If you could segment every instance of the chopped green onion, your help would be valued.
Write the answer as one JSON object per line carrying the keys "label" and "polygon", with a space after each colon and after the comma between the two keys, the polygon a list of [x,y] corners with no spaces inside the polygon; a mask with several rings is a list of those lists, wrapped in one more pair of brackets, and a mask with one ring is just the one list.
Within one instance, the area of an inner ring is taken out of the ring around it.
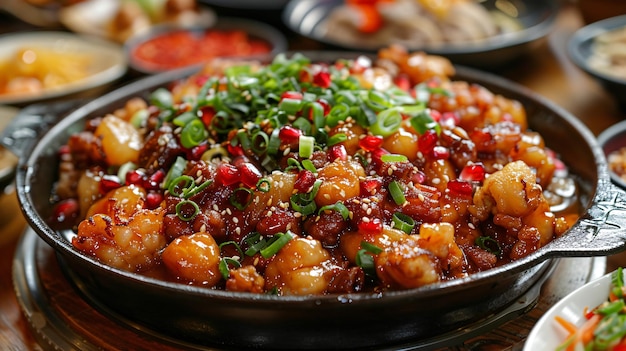
{"label": "chopped green onion", "polygon": [[194,179],[190,176],[186,175],[182,175],[171,181],[168,189],[171,195],[178,197],[183,197],[191,188],[195,187]]}
{"label": "chopped green onion", "polygon": [[267,241],[257,232],[252,232],[245,237],[244,240],[245,243],[248,244],[248,249],[244,252],[248,256],[252,256],[259,252],[263,248],[267,245]]}
{"label": "chopped green onion", "polygon": [[280,102],[278,106],[281,110],[285,112],[289,115],[294,115],[301,110],[303,103],[304,102],[300,99],[288,98],[283,98]]}
{"label": "chopped green onion", "polygon": [[623,298],[624,296],[624,290],[623,292],[624,283],[623,276],[622,267],[618,267],[618,269],[613,272],[611,276],[611,280],[613,289],[612,290],[614,294],[618,297]]}
{"label": "chopped green onion", "polygon": [[385,154],[381,156],[381,160],[386,163],[389,162],[406,162],[409,160],[408,159],[405,155],[395,154]]}
{"label": "chopped green onion", "polygon": [[184,126],[192,121],[198,117],[193,113],[191,112],[184,112],[172,120],[172,123],[177,126],[182,127]]}
{"label": "chopped green onion", "polygon": [[235,247],[236,251],[238,252],[240,257],[244,254],[240,246],[237,242],[230,240],[232,241],[227,241],[223,242],[218,246],[221,253],[221,249],[226,246],[231,246]]}
{"label": "chopped green onion", "polygon": [[343,142],[347,140],[347,138],[346,134],[342,133],[338,133],[329,137],[327,142],[327,146],[329,146],[329,147],[339,143]]}
{"label": "chopped green onion", "polygon": [[397,212],[393,214],[392,219],[394,225],[393,227],[403,231],[404,232],[408,234],[410,234],[413,229],[415,226],[415,221],[409,216],[405,214],[400,212]]}
{"label": "chopped green onion", "polygon": [[360,246],[368,252],[375,254],[379,254],[383,252],[383,249],[382,249],[375,245],[366,241],[361,241]]}
{"label": "chopped green onion", "polygon": [[257,190],[262,192],[265,193],[269,192],[271,189],[271,185],[270,181],[266,178],[260,178],[256,185]]}
{"label": "chopped green onion", "polygon": [[311,136],[301,135],[300,134],[299,141],[299,155],[304,158],[308,158],[313,154],[315,143],[315,138]]}
{"label": "chopped green onion", "polygon": [[[185,222],[190,221],[200,212],[198,205],[194,201],[188,200],[183,200],[178,203],[175,208],[178,218]],[[190,213],[189,209],[193,210]]]}
{"label": "chopped green onion", "polygon": [[335,211],[341,214],[341,215],[344,220],[348,219],[349,215],[349,211],[347,207],[340,200],[336,203],[331,205],[327,205],[320,208],[318,212],[318,215],[324,211]]}
{"label": "chopped green onion", "polygon": [[494,239],[490,237],[486,236],[481,236],[476,238],[475,243],[481,248],[495,255],[500,255],[501,251],[501,249],[498,242]]}
{"label": "chopped green onion", "polygon": [[130,120],[130,123],[136,128],[140,128],[149,117],[150,113],[147,109],[140,109],[133,114]]}
{"label": "chopped green onion", "polygon": [[257,131],[252,135],[251,140],[251,146],[252,150],[256,153],[262,153],[266,151],[268,147],[269,143],[269,138],[267,134],[265,132],[261,131]]}
{"label": "chopped green onion", "polygon": [[229,201],[233,206],[239,210],[243,210],[252,202],[253,198],[253,191],[250,189],[241,187],[234,190],[233,194],[229,197]]}
{"label": "chopped green onion", "polygon": [[400,185],[397,181],[391,181],[388,187],[393,200],[398,205],[402,205],[407,201],[405,197],[402,189]]}
{"label": "chopped green onion", "polygon": [[344,104],[338,104],[333,107],[330,111],[326,117],[326,123],[330,128],[334,127],[341,121],[346,120],[349,115],[350,111],[349,107]]}
{"label": "chopped green onion", "polygon": [[289,232],[275,234],[266,247],[260,250],[261,256],[266,259],[271,257],[274,255],[292,239],[296,236],[288,231]]}
{"label": "chopped green onion", "polygon": [[294,127],[302,131],[304,135],[311,135],[312,129],[311,124],[306,118],[302,117],[298,117],[292,124]]}
{"label": "chopped green onion", "polygon": [[366,273],[371,274],[375,274],[374,268],[375,268],[374,262],[374,258],[371,254],[379,254],[383,250],[376,246],[365,241],[361,241],[361,246],[362,248],[358,250],[355,259],[356,265],[362,268]]}
{"label": "chopped green onion", "polygon": [[200,119],[196,118],[190,122],[185,125],[182,130],[180,137],[181,145],[186,148],[191,148],[198,145],[207,138],[208,134],[203,123]]}
{"label": "chopped green onion", "polygon": [[312,173],[316,173],[318,172],[312,161],[309,159],[303,159],[301,163],[303,168],[312,172]]}
{"label": "chopped green onion", "polygon": [[182,157],[178,156],[175,161],[172,165],[165,178],[162,187],[165,189],[169,189],[172,181],[182,175],[187,166],[187,160]]}
{"label": "chopped green onion", "polygon": [[281,141],[279,135],[279,129],[275,128],[272,132],[270,136],[268,145],[267,149],[267,153],[270,155],[276,155],[278,151],[281,144]]}
{"label": "chopped green onion", "polygon": [[223,257],[220,261],[218,267],[219,270],[222,276],[225,280],[229,278],[230,274],[229,266],[233,266],[233,267],[237,268],[241,267],[241,263],[237,259],[230,257]]}
{"label": "chopped green onion", "polygon": [[164,88],[159,88],[150,94],[150,103],[160,108],[161,109],[165,109],[169,108],[173,106],[173,98],[171,93],[168,89]]}
{"label": "chopped green onion", "polygon": [[420,134],[424,134],[428,130],[435,130],[439,135],[441,126],[435,121],[434,121],[426,109],[420,113],[410,119],[410,123],[413,128],[416,132]]}
{"label": "chopped green onion", "polygon": [[183,198],[189,198],[199,193],[206,188],[212,183],[212,180],[207,180],[201,184],[197,186],[192,187],[189,189],[185,190],[183,194]]}
{"label": "chopped green onion", "polygon": [[377,118],[375,123],[370,126],[370,131],[375,135],[379,135],[385,137],[389,136],[394,133],[398,131],[402,122],[402,115],[396,108],[391,108],[378,113]]}

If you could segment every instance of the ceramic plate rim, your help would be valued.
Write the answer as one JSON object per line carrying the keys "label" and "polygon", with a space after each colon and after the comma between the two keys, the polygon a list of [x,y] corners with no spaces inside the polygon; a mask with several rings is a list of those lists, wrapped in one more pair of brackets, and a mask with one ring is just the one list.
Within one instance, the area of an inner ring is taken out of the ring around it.
{"label": "ceramic plate rim", "polygon": [[[591,309],[599,305],[608,298],[611,281],[611,272],[576,289],[549,309],[539,320],[532,329],[524,346],[524,351],[543,350],[553,350],[565,340],[567,332],[558,325],[555,320],[555,316],[560,316],[577,325],[584,319],[583,312],[586,307]],[[597,293],[602,290],[602,293]]]}

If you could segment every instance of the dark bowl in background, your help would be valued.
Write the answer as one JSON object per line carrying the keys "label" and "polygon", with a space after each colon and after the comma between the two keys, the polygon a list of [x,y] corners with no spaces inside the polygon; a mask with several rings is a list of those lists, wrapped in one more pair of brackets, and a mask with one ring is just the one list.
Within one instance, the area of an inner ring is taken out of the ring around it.
{"label": "dark bowl in background", "polygon": [[606,90],[610,94],[614,97],[616,101],[622,109],[626,109],[626,77],[623,78],[600,71],[591,66],[589,61],[595,51],[593,47],[595,39],[600,35],[615,30],[626,27],[626,15],[623,15],[609,18],[589,24],[577,30],[569,40],[567,49],[569,57],[579,68],[598,81]]}
{"label": "dark bowl in background", "polygon": [[[598,142],[608,158],[609,154],[622,148],[626,148],[626,121],[622,121],[611,126],[598,135]],[[626,181],[614,172],[609,169],[611,180],[621,188],[626,189]]]}
{"label": "dark bowl in background", "polygon": [[[507,13],[499,9],[501,1],[493,0],[487,0],[480,3],[491,11],[495,11],[506,18],[514,19],[522,26],[521,30],[494,36],[481,42],[451,45],[426,46],[418,45],[406,47],[410,51],[422,50],[430,54],[445,56],[455,63],[486,69],[504,65],[526,53],[530,52],[540,44],[554,26],[560,5],[556,0],[536,1],[510,0],[506,1]],[[361,51],[374,51],[380,49],[361,45],[355,42],[340,42],[327,37],[323,33],[323,28],[326,17],[335,8],[343,4],[345,0],[291,0],[283,12],[283,21],[288,28],[303,36],[337,48]]]}

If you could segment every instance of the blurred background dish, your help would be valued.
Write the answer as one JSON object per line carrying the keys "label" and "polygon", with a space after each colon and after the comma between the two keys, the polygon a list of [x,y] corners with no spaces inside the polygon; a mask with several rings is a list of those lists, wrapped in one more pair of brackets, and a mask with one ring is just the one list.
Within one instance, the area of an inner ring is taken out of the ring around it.
{"label": "blurred background dish", "polygon": [[609,167],[610,175],[612,181],[619,186],[626,189],[626,120],[613,125],[602,132],[598,137],[598,141],[606,156]]}
{"label": "blurred background dish", "polygon": [[355,50],[373,51],[393,43],[401,43],[411,51],[422,50],[432,54],[443,55],[455,62],[480,67],[490,67],[508,62],[533,48],[536,43],[547,35],[554,24],[559,5],[556,1],[486,0],[476,2],[467,1],[451,2],[449,7],[438,7],[439,2],[432,0],[379,0],[374,10],[370,5],[363,7],[358,1],[344,0],[291,0],[283,13],[283,21],[294,32],[332,46]]}
{"label": "blurred background dish", "polygon": [[11,33],[0,36],[0,104],[15,105],[61,97],[77,93],[85,93],[90,90],[104,86],[123,76],[127,69],[126,59],[120,46],[102,39],[61,32],[36,32]]}
{"label": "blurred background dish", "polygon": [[580,68],[599,81],[616,99],[622,109],[626,109],[626,15],[621,15],[589,24],[577,30],[568,42],[568,53],[573,62]]}
{"label": "blurred background dish", "polygon": [[221,7],[234,9],[259,10],[272,10],[281,9],[287,4],[288,0],[198,0],[202,3],[212,6],[217,6]]}
{"label": "blurred background dish", "polygon": [[209,26],[215,23],[216,15],[211,9],[197,5],[196,1],[178,0],[146,1],[96,0],[89,0],[62,9],[59,14],[60,22],[69,29],[75,32],[95,35],[122,43],[134,36],[148,32],[152,26],[159,25],[196,26]]}
{"label": "blurred background dish", "polygon": [[259,58],[272,56],[287,49],[287,42],[284,36],[277,30],[266,24],[250,20],[227,18],[221,18],[214,26],[185,28],[169,26],[159,26],[144,34],[130,39],[125,46],[125,51],[131,68],[140,73],[150,74],[202,64],[218,57]]}

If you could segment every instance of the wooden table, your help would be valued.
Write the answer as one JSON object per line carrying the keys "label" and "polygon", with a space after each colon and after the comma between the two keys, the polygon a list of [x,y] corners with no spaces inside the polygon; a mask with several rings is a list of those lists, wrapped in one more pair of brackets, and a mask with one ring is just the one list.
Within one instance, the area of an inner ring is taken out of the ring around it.
{"label": "wooden table", "polygon": [[[581,71],[568,59],[566,52],[566,43],[575,30],[583,25],[582,19],[576,9],[570,5],[566,5],[558,16],[556,26],[545,42],[530,55],[510,66],[495,72],[525,86],[551,100],[576,116],[586,124],[594,134],[598,134],[607,127],[623,119],[625,114],[618,110],[617,106],[610,96],[596,82]],[[24,220],[8,210],[17,207],[13,194],[5,194],[0,197],[0,274],[0,350],[40,350],[41,346],[34,339],[27,322],[19,309],[11,278],[11,268],[19,234],[24,230]],[[17,21],[7,15],[0,14],[0,33],[12,30],[28,30],[33,28]],[[524,335],[517,335],[518,341],[497,347],[492,345],[482,348],[478,346],[471,349],[519,349],[523,343]],[[291,38],[292,48],[299,49],[305,47],[318,49],[319,45],[301,38]],[[608,258],[606,270],[611,270],[618,265],[626,264],[626,255],[619,254]],[[538,318],[537,311],[528,313],[531,323]]]}

